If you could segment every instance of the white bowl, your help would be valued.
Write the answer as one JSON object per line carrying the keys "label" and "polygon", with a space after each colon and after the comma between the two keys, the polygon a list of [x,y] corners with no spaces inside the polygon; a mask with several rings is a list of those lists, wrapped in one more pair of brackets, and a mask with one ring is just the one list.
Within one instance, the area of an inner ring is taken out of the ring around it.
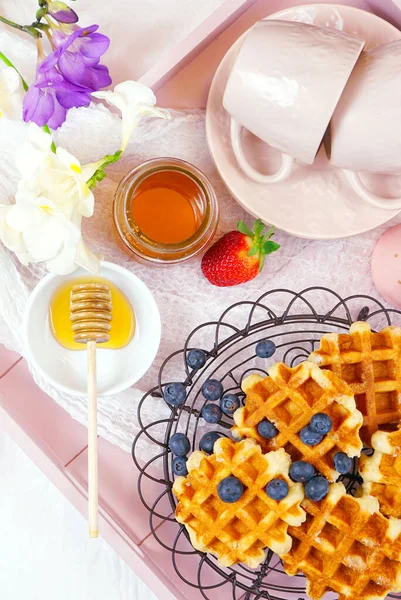
{"label": "white bowl", "polygon": [[[114,283],[126,296],[132,305],[136,318],[136,329],[134,337],[126,347],[116,350],[100,348],[97,353],[97,387],[99,396],[115,394],[132,386],[144,375],[151,365],[157,353],[161,336],[161,326],[159,310],[151,293],[144,283],[129,271],[112,263],[102,261],[100,275]],[[73,351],[65,349],[54,338],[50,330],[48,315],[49,304],[54,291],[65,282],[88,274],[82,268],[67,276],[47,275],[39,283],[30,295],[26,309],[23,326],[24,338],[27,359],[39,373],[55,387],[65,392],[78,396],[86,395],[87,382],[86,375],[86,353],[83,345],[83,351]]]}

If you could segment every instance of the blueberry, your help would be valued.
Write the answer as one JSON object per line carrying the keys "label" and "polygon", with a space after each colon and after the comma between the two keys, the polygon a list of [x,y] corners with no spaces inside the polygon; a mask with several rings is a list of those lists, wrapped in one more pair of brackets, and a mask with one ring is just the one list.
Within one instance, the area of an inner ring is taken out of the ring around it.
{"label": "blueberry", "polygon": [[223,502],[228,503],[233,503],[239,500],[242,496],[244,492],[244,486],[240,480],[233,476],[229,476],[220,481],[217,489],[219,497]]}
{"label": "blueberry", "polygon": [[309,425],[311,430],[318,434],[325,435],[331,431],[332,427],[332,421],[329,415],[322,413],[316,413],[312,418]]}
{"label": "blueberry", "polygon": [[240,405],[240,401],[238,397],[234,394],[227,394],[221,398],[220,403],[220,407],[223,413],[228,416],[232,416],[237,409],[238,409]]}
{"label": "blueberry", "polygon": [[186,398],[186,389],[183,383],[171,383],[164,388],[164,398],[166,402],[173,406],[180,406],[185,402]]}
{"label": "blueberry", "polygon": [[173,473],[178,476],[184,476],[188,475],[188,471],[186,466],[187,456],[181,457],[182,456],[178,456],[173,459],[172,465]]}
{"label": "blueberry", "polygon": [[205,398],[210,401],[215,401],[221,398],[223,391],[223,387],[220,381],[214,379],[210,379],[205,382],[202,386],[202,393]]}
{"label": "blueberry", "polygon": [[295,462],[291,464],[289,471],[290,478],[296,482],[307,482],[315,476],[315,470],[313,466],[309,463],[305,461],[300,460]]}
{"label": "blueberry", "polygon": [[278,434],[278,430],[277,429],[273,423],[266,419],[264,419],[258,424],[257,428],[259,435],[267,439],[270,439],[274,437]]}
{"label": "blueberry", "polygon": [[289,485],[285,480],[281,479],[272,479],[267,485],[265,489],[267,494],[271,499],[279,501],[283,499],[288,495],[289,491]]}
{"label": "blueberry", "polygon": [[199,445],[200,449],[208,454],[212,454],[215,442],[220,438],[220,434],[216,432],[209,432],[204,435],[201,439]]}
{"label": "blueberry", "polygon": [[186,361],[188,366],[193,369],[201,369],[205,364],[207,359],[207,355],[203,350],[199,349],[192,349],[187,355]]}
{"label": "blueberry", "polygon": [[190,442],[188,438],[185,434],[181,433],[176,433],[171,436],[169,443],[169,448],[174,455],[179,457],[183,457],[187,455],[190,450]]}
{"label": "blueberry", "polygon": [[310,426],[306,426],[300,430],[300,438],[303,443],[310,446],[314,446],[318,444],[322,441],[323,437],[320,433],[317,433],[310,428]]}
{"label": "blueberry", "polygon": [[344,453],[343,452],[339,452],[334,455],[333,461],[335,470],[342,474],[346,474],[350,472],[352,468],[353,464],[353,460]]}
{"label": "blueberry", "polygon": [[324,477],[319,475],[313,478],[306,483],[305,488],[305,494],[308,499],[312,501],[319,501],[323,499],[327,496],[329,489],[329,484],[328,480]]}
{"label": "blueberry", "polygon": [[202,409],[201,414],[205,421],[209,423],[217,423],[221,420],[222,416],[222,412],[221,410],[217,405],[213,404],[206,404]]}
{"label": "blueberry", "polygon": [[269,358],[275,353],[276,349],[276,347],[274,343],[270,340],[262,340],[262,341],[257,342],[255,352],[256,350],[256,355],[261,358]]}

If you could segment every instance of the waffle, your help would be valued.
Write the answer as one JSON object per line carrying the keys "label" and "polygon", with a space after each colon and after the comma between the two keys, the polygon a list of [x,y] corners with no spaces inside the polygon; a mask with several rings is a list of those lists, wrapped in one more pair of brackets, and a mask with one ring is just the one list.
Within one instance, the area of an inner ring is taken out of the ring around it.
{"label": "waffle", "polygon": [[401,518],[401,498],[399,486],[385,484],[372,482],[366,482],[358,489],[357,494],[360,497],[371,495],[378,499],[381,513],[388,517]]}
{"label": "waffle", "polygon": [[[172,488],[178,500],[176,511],[176,520],[185,525],[194,548],[203,552],[209,552],[217,556],[220,565],[226,567],[241,562],[255,569],[266,558],[266,547],[280,555],[289,551],[292,541],[287,532],[289,525],[299,526],[305,519],[305,512],[301,509],[300,504],[304,496],[302,484],[292,482],[288,476],[290,457],[282,450],[263,455],[260,448],[254,440],[235,442],[227,438],[221,438],[214,444],[214,453],[210,456],[201,451],[194,452],[187,461],[188,477],[177,477]],[[241,480],[245,488],[243,496],[232,504],[221,501],[217,492],[218,483],[231,474]],[[268,482],[277,477],[285,479],[290,487],[288,496],[279,502],[269,498],[265,492],[265,487]]]}
{"label": "waffle", "polygon": [[[352,457],[361,455],[362,445],[359,432],[362,422],[362,414],[356,410],[354,398],[348,385],[331,372],[321,370],[311,362],[305,362],[292,369],[281,363],[273,365],[268,371],[270,377],[263,378],[258,375],[252,375],[243,381],[242,387],[247,396],[245,406],[237,410],[234,414],[235,427],[231,430],[235,437],[253,438],[260,444],[264,452],[284,448],[294,460],[303,460],[310,463],[330,481],[335,481],[340,474],[333,467],[333,457],[336,452],[341,451]],[[327,413],[332,419],[333,427],[320,444],[313,446],[304,445],[299,436],[300,430],[310,422],[312,416],[319,412]],[[265,418],[273,422],[279,430],[278,435],[270,440],[259,435],[257,426]]]}
{"label": "waffle", "polygon": [[338,594],[339,600],[378,600],[385,597],[389,592],[401,591],[401,520],[383,517],[380,513],[378,500],[370,496],[355,498],[347,494],[343,484],[335,483],[330,488],[328,496],[322,501],[317,503],[304,500],[303,505],[307,513],[307,519],[300,527],[289,527],[289,532],[293,539],[293,544],[290,552],[282,557],[285,571],[291,576],[303,571],[307,578],[307,593],[312,600],[318,600],[328,591],[333,591]]}
{"label": "waffle", "polygon": [[328,333],[322,337],[319,349],[310,355],[310,360],[322,367],[331,370],[349,384],[354,394],[357,407],[363,414],[364,422],[361,432],[362,440],[369,446],[372,434],[384,425],[401,421],[401,328],[392,326],[385,329],[379,333],[372,333],[369,323],[357,322],[351,325],[349,334]]}
{"label": "waffle", "polygon": [[372,435],[371,442],[375,452],[377,452],[395,457],[399,456],[401,452],[401,428],[398,429],[392,432],[379,431]]}
{"label": "waffle", "polygon": [[401,455],[394,456],[375,451],[374,455],[369,457],[365,456],[361,457],[359,464],[359,471],[363,478],[364,482],[372,482],[401,487]]}
{"label": "waffle", "polygon": [[401,430],[391,432],[378,431],[372,435],[372,444],[375,450],[372,456],[362,456],[360,460],[359,470],[364,480],[364,484],[362,487],[362,493],[369,493],[378,498],[382,512],[387,516],[391,516],[401,518],[401,497],[400,493],[401,483]]}

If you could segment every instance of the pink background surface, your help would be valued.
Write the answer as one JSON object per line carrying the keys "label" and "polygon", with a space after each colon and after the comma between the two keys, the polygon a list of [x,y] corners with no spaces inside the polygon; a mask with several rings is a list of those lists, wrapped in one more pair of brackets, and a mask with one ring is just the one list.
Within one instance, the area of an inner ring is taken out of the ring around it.
{"label": "pink background surface", "polygon": [[[71,2],[71,6],[79,13],[81,25],[87,26],[95,23],[101,25],[101,31],[110,37],[112,43],[106,59],[115,83],[127,79],[136,79],[148,70],[168,51],[205,19],[215,9],[225,0],[202,0],[197,2],[185,0],[117,0],[112,1],[98,0],[77,0],[77,2]],[[32,15],[36,9],[37,0],[0,0],[0,14],[21,23],[28,23],[32,21]]]}
{"label": "pink background surface", "polygon": [[[20,361],[18,356],[3,349],[0,353],[0,423],[82,513],[86,514],[86,429],[71,418],[34,384],[24,361]],[[130,455],[100,439],[99,445],[101,534],[163,600],[186,599],[200,600],[202,595],[182,584],[175,574],[169,554],[162,549],[149,533],[147,513],[140,503],[136,489],[136,475]],[[287,5],[297,4],[293,2],[259,0],[252,6],[251,10],[234,24],[198,57],[188,64],[159,91],[159,97],[165,105],[186,106],[204,106],[209,82],[216,66],[233,40],[256,20]],[[130,17],[124,20],[124,30],[120,29],[111,18],[111,12],[104,12],[101,20],[107,22],[108,32],[114,37],[124,34],[127,43],[113,53],[112,66],[114,78],[136,77],[140,74],[134,66],[121,60],[122,56],[133,56],[139,47],[143,53],[150,49],[142,70],[150,66],[154,57],[167,42],[172,29],[162,27],[165,14],[162,8],[156,16],[154,34],[141,39],[130,39],[130,30],[133,20],[141,18],[141,7],[149,9],[149,1],[135,3],[135,12],[129,10],[131,4],[128,0],[119,3],[119,9]],[[353,3],[368,8],[389,19],[396,15],[394,5],[378,0]],[[171,70],[181,55],[193,51],[197,44],[187,39],[165,62]],[[225,8],[196,32],[194,40],[207,36],[211,23],[224,23],[228,16]],[[5,9],[5,14],[10,16],[18,3],[6,1],[0,2],[0,10]],[[99,8],[99,4],[82,1],[81,6],[87,7],[88,20]],[[150,73],[156,86],[164,73],[158,66]],[[229,591],[218,594],[219,600],[233,598]],[[168,537],[171,524],[159,525]],[[206,12],[211,3],[203,1],[200,8]],[[17,5],[28,7],[28,0],[23,0]],[[193,10],[195,18],[200,3],[196,3]],[[187,569],[194,570],[189,557]],[[109,2],[106,11],[115,11]],[[170,2],[166,2],[165,10],[171,10]],[[232,2],[231,7],[238,8],[238,2]]]}

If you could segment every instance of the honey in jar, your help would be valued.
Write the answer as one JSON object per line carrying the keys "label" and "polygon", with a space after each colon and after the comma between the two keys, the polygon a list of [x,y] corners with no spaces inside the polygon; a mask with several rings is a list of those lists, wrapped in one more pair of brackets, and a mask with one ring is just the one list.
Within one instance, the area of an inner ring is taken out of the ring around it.
{"label": "honey in jar", "polygon": [[95,282],[108,284],[111,292],[112,316],[110,335],[110,341],[97,344],[98,348],[120,349],[129,344],[133,337],[135,332],[136,322],[134,311],[130,303],[122,291],[111,282],[105,279],[98,277],[80,277],[69,281],[60,286],[54,293],[51,299],[49,309],[49,321],[50,329],[55,339],[65,348],[71,350],[82,350],[86,347],[74,341],[74,334],[70,318],[70,298],[72,287],[77,284]]}
{"label": "honey in jar", "polygon": [[216,196],[210,183],[203,173],[193,165],[177,159],[163,158],[149,161],[135,168],[124,177],[116,192],[114,203],[114,219],[117,231],[125,247],[139,260],[162,264],[179,263],[204,251],[211,242],[217,228],[219,211]]}
{"label": "honey in jar", "polygon": [[197,200],[198,189],[194,182],[185,175],[177,171],[169,171],[167,172],[157,172],[147,178],[138,186],[133,195],[132,200],[131,211],[133,222],[145,236],[158,243],[171,244],[177,244],[193,236],[199,227],[201,220],[201,216]]}

